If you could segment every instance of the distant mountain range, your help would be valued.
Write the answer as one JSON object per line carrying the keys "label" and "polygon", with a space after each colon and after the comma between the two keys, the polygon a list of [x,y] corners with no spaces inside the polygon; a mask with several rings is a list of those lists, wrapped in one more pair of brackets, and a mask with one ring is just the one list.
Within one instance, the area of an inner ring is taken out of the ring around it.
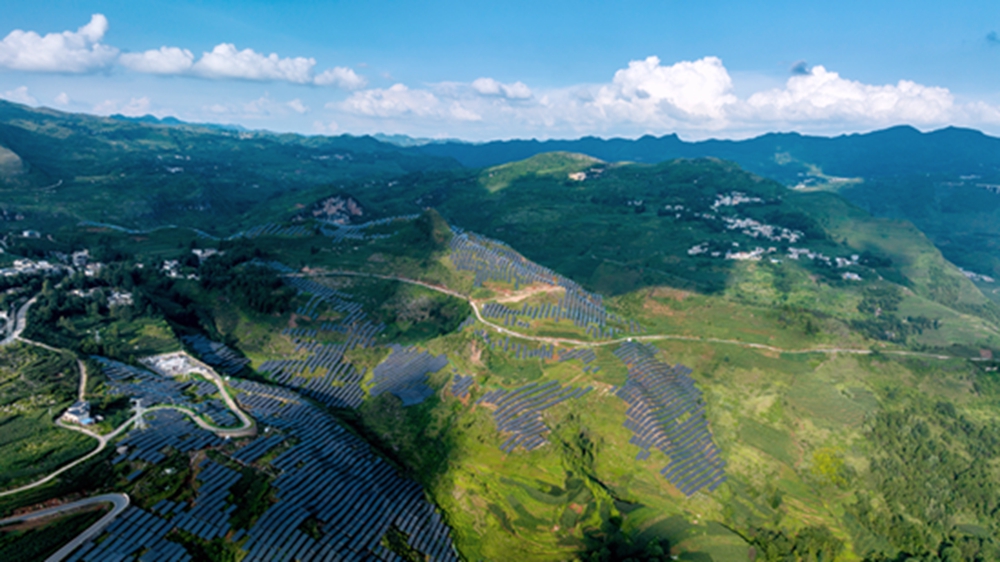
{"label": "distant mountain range", "polygon": [[[985,177],[1000,172],[1000,139],[975,130],[951,127],[924,133],[910,126],[897,126],[868,133],[842,135],[834,137],[810,136],[797,133],[770,133],[740,141],[712,139],[703,141],[685,141],[673,134],[658,137],[647,135],[637,139],[585,137],[573,140],[512,140],[478,143],[452,139],[418,138],[400,134],[377,134],[353,138],[370,138],[395,147],[434,156],[452,158],[465,167],[480,168],[526,159],[538,154],[550,152],[568,152],[584,154],[609,162],[657,163],[677,158],[713,157],[734,162],[747,170],[794,186],[813,178],[877,178],[922,173]],[[150,115],[132,117],[116,114],[109,119],[142,124],[203,127],[231,131],[249,131],[240,125],[186,122],[171,116],[160,118]],[[338,139],[352,139],[353,135],[340,135]]]}
{"label": "distant mountain range", "polygon": [[818,167],[824,175],[868,178],[914,173],[993,174],[1000,170],[1000,138],[990,137],[978,131],[951,127],[926,133],[909,126],[899,126],[869,133],[824,137],[802,135],[797,133],[771,133],[742,141],[714,140],[691,142],[683,141],[675,134],[658,137],[646,136],[636,139],[586,137],[575,140],[513,140],[482,143],[448,142],[421,145],[413,149],[425,154],[455,158],[466,167],[484,167],[527,158],[540,153],[558,151],[581,153],[610,162],[627,161],[655,163],[676,158],[714,157],[735,162],[746,170],[793,185]]}
{"label": "distant mountain range", "polygon": [[[75,115],[0,101],[0,184],[6,184],[3,202],[30,214],[41,211],[79,217],[99,212],[98,220],[124,222],[131,226],[184,223],[200,224],[211,214],[215,228],[236,217],[304,202],[303,189],[320,198],[333,186],[367,177],[391,177],[437,170],[490,167],[554,151],[584,154],[608,162],[628,161],[651,164],[678,158],[712,157],[733,162],[746,170],[801,191],[834,191],[876,216],[909,220],[928,235],[948,259],[970,271],[1000,277],[1000,139],[970,129],[950,128],[924,133],[906,125],[869,133],[824,137],[778,132],[740,141],[718,140],[687,142],[674,135],[634,139],[516,140],[473,143],[392,135],[323,137],[241,130],[227,125],[193,124],[174,118]],[[109,203],[99,203],[94,196],[97,185],[109,190]]]}
{"label": "distant mountain range", "polygon": [[630,161],[650,164],[677,158],[713,157],[734,162],[746,170],[801,190],[832,190],[876,216],[909,220],[926,233],[950,260],[966,269],[993,276],[1000,276],[1000,139],[974,130],[951,127],[926,133],[905,125],[868,133],[844,135],[830,138],[788,133],[773,133],[742,141],[716,140],[686,142],[674,135],[658,137],[647,136],[634,140],[587,137],[576,140],[512,140],[476,144],[451,142],[425,145],[408,149],[421,154],[453,158],[468,167],[492,166],[555,150],[580,153],[611,162]]}

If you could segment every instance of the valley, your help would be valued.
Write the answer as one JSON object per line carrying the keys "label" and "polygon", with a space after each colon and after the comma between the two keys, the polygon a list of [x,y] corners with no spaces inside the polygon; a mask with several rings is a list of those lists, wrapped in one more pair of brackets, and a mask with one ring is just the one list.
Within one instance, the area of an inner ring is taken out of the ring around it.
{"label": "valley", "polygon": [[[3,105],[0,142],[20,158],[17,173],[4,172],[4,221],[0,307],[8,315],[0,353],[1,517],[108,494],[126,494],[130,505],[66,558],[196,560],[338,559],[424,560],[823,560],[984,559],[1000,557],[995,480],[1000,313],[983,280],[965,275],[931,237],[908,221],[871,215],[832,190],[798,191],[727,161],[704,157],[638,165],[555,151],[479,169],[361,138],[290,138],[66,116]],[[167,171],[130,179],[131,165],[175,151],[184,142],[203,172],[226,160],[246,170],[186,184]],[[11,553],[45,535],[49,556],[73,538],[44,525],[0,533],[0,552]],[[87,164],[73,149],[43,161],[35,148],[57,132],[65,143],[87,130],[91,150],[119,154]],[[58,419],[80,399],[88,403],[88,425]],[[263,182],[260,196],[245,196],[232,182]],[[273,163],[240,164],[244,151],[274,157]],[[71,527],[81,533],[97,519],[80,516]],[[282,167],[303,169],[301,183]]]}

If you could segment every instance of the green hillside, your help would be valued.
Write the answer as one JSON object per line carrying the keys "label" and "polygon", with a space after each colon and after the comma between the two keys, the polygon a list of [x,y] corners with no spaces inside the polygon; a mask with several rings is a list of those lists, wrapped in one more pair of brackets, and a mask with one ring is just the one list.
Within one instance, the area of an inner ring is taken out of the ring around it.
{"label": "green hillside", "polygon": [[[996,344],[998,309],[983,293],[943,256],[923,234],[908,223],[874,218],[832,193],[793,193],[779,184],[742,171],[735,165],[712,159],[678,160],[655,165],[623,164],[612,165],[557,153],[478,172],[452,171],[406,176],[388,184],[345,186],[340,192],[354,197],[367,209],[381,216],[418,212],[421,207],[433,206],[455,225],[505,241],[530,258],[605,295],[624,294],[645,287],[665,285],[708,293],[736,295],[757,305],[804,309],[869,326],[870,334],[883,333],[883,339],[936,346]],[[866,314],[857,308],[871,288],[887,282],[903,299],[893,314],[873,321],[874,308]],[[499,171],[506,171],[504,189],[490,188]]]}
{"label": "green hillside", "polygon": [[0,212],[23,228],[39,228],[50,231],[69,222],[84,220],[111,223],[135,229],[147,229],[167,225],[190,226],[221,234],[255,222],[245,217],[264,205],[268,213],[295,209],[302,192],[318,186],[360,178],[384,178],[420,170],[454,167],[448,159],[406,154],[368,137],[310,137],[230,130],[200,126],[152,124],[35,109],[0,100]]}
{"label": "green hillside", "polygon": [[[612,559],[602,552],[654,556],[671,554],[685,560],[743,560],[752,552],[769,559],[890,560],[951,551],[988,560],[999,553],[993,511],[998,497],[991,470],[1000,453],[995,437],[997,387],[992,363],[911,352],[854,328],[850,318],[820,312],[862,308],[875,298],[888,313],[894,294],[885,281],[857,286],[827,280],[801,265],[748,260],[732,265],[725,290],[699,294],[664,285],[647,285],[606,300],[609,325],[645,343],[631,343],[564,320],[557,322],[531,314],[532,307],[556,306],[574,284],[521,283],[503,272],[540,271],[511,252],[494,276],[475,281],[468,258],[505,247],[469,233],[450,235],[435,212],[365,228],[363,237],[334,241],[322,234],[293,238],[277,235],[217,243],[227,254],[187,268],[201,279],[166,278],[150,265],[136,271],[131,260],[183,258],[189,247],[176,248],[172,257],[156,239],[140,240],[112,231],[103,234],[109,249],[130,246],[135,254],[86,284],[127,283],[138,304],[129,314],[93,307],[52,295],[38,305],[32,337],[58,345],[126,360],[133,356],[129,327],[141,316],[181,337],[199,333],[224,342],[251,361],[241,376],[274,385],[266,361],[306,358],[302,340],[338,345],[345,336],[321,327],[344,316],[330,304],[284,291],[252,263],[279,260],[304,273],[316,293],[326,287],[362,304],[365,312],[388,326],[371,347],[354,349],[345,357],[364,372],[365,399],[359,407],[331,410],[403,472],[420,482],[447,517],[459,552],[466,559],[570,560]],[[642,348],[654,362],[688,365],[704,406],[706,426],[724,464],[725,482],[687,495],[660,472],[671,459],[656,448],[644,459],[627,426],[628,405],[616,392],[633,377],[621,353]],[[539,412],[544,444],[535,448],[501,449],[513,434],[497,429],[495,392],[513,392],[532,384],[590,391]],[[410,406],[391,393],[375,395],[372,370],[396,353],[393,342],[447,357],[447,365],[426,378],[432,394]],[[464,300],[388,277],[420,281],[468,296],[485,315],[491,303],[512,311],[517,321],[463,322],[471,310]],[[129,490],[146,506],[145,478],[129,485],[121,467],[112,488]],[[781,275],[794,285],[784,293],[796,306],[774,306]],[[919,238],[894,250],[893,261],[926,243]],[[915,288],[896,304],[901,311],[917,295]],[[471,377],[467,391],[458,390],[456,376]],[[105,337],[98,343],[89,334],[97,326]],[[549,344],[545,336],[581,342]],[[506,327],[521,336],[506,337],[495,326]],[[550,345],[556,353],[550,357],[536,354]]]}
{"label": "green hillside", "polygon": [[[1000,350],[997,307],[909,222],[874,218],[832,192],[796,192],[717,159],[676,160],[659,164],[615,164],[558,152],[482,170],[424,168],[410,172],[388,155],[385,175],[351,180],[368,169],[343,168],[338,182],[304,187],[237,209],[217,222],[218,239],[185,227],[142,231],[114,225],[65,221],[38,238],[7,235],[5,256],[59,261],[84,248],[103,268],[49,280],[8,278],[3,304],[17,306],[36,293],[25,336],[63,350],[59,354],[18,346],[0,349],[0,365],[28,365],[24,382],[6,371],[11,393],[0,411],[0,425],[12,428],[11,481],[30,478],[34,459],[57,464],[83,446],[54,425],[47,403],[25,402],[24,385],[43,385],[64,406],[71,358],[99,356],[133,365],[149,354],[185,349],[211,362],[205,342],[225,345],[232,393],[240,399],[250,381],[274,392],[298,392],[359,437],[401,474],[414,479],[441,510],[459,554],[467,560],[817,560],[996,559],[1000,554],[994,467],[1000,460],[995,352]],[[181,454],[166,448],[172,472],[150,471],[147,461],[95,459],[73,474],[105,474],[92,485],[71,477],[0,504],[4,511],[82,491],[125,491],[144,509],[166,499],[189,503],[197,493],[184,484],[206,456],[243,471],[240,525],[250,525],[269,507],[285,500],[271,489],[282,470],[271,464],[295,439],[246,466],[233,464],[234,444]],[[53,212],[56,195],[30,194],[46,163],[32,159],[25,140],[5,189],[54,217],[96,220],[87,205]],[[223,132],[108,121],[108,132],[126,126],[174,143],[177,135],[214,136],[234,154],[277,149],[281,137],[233,138]],[[111,426],[128,416],[122,399],[95,359],[89,393]],[[177,535],[194,553],[217,547],[239,558],[243,543],[232,534],[201,543],[194,535]],[[397,528],[379,544],[413,560],[425,555]],[[77,179],[71,185],[113,197],[125,184]],[[408,361],[433,366],[393,387]],[[333,531],[314,517],[301,530],[316,538]],[[120,161],[127,161],[147,139],[123,144]],[[178,224],[206,228],[201,210]],[[31,437],[43,439],[47,447],[32,458]],[[132,304],[112,304],[111,295],[128,292]],[[288,143],[303,152],[311,140]],[[183,399],[208,400],[192,390]]]}

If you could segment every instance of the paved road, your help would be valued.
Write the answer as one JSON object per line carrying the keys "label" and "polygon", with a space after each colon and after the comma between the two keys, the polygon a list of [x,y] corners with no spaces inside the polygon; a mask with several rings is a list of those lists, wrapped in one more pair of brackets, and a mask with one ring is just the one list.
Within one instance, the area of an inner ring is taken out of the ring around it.
{"label": "paved road", "polygon": [[81,401],[85,399],[87,382],[88,377],[85,363],[81,360],[77,358],[77,365],[80,372],[80,378],[78,390],[78,400]]}
{"label": "paved road", "polygon": [[[12,495],[38,487],[51,481],[61,474],[94,457],[106,448],[108,443],[128,429],[139,417],[138,413],[130,418],[111,432],[103,435],[92,431],[84,427],[57,421],[57,426],[84,434],[97,440],[99,445],[88,454],[64,466],[36,481],[10,490],[0,491],[0,497]],[[168,409],[180,412],[190,417],[194,423],[203,429],[210,431],[223,438],[232,438],[256,435],[256,426],[239,408],[233,411],[238,415],[242,414],[241,419],[246,419],[249,426],[229,429],[216,427],[209,424],[194,412],[181,407],[166,405],[157,405],[144,410],[143,414],[151,411]]]}
{"label": "paved road", "polygon": [[[187,412],[192,418],[196,424],[205,429],[211,431],[224,438],[229,438],[252,436],[256,435],[257,428],[254,422],[235,402],[226,389],[223,378],[210,366],[194,358],[189,356],[192,362],[205,369],[201,374],[209,377],[215,384],[225,404],[237,417],[241,423],[241,427],[235,428],[222,428],[209,424],[199,417],[190,412]],[[180,410],[184,409],[174,408]]]}
{"label": "paved road", "polygon": [[47,558],[45,562],[59,562],[67,557],[82,544],[95,537],[109,524],[129,506],[130,502],[129,496],[125,494],[104,494],[22,515],[0,520],[0,526],[29,521],[61,513],[73,511],[87,506],[105,503],[113,504],[112,510],[56,552]]}
{"label": "paved road", "polygon": [[62,428],[82,433],[97,440],[99,445],[89,453],[34,482],[12,489],[0,492],[0,497],[12,495],[46,484],[70,469],[94,457],[106,448],[107,443],[119,435],[138,419],[138,415],[134,415],[109,434],[102,435],[80,426],[66,424],[60,421],[55,422]]}
{"label": "paved road", "polygon": [[37,302],[37,295],[30,299],[18,309],[13,320],[13,330],[8,332],[6,337],[0,341],[0,347],[5,346],[20,338],[21,333],[25,330],[27,322],[27,314],[30,306]]}
{"label": "paved road", "polygon": [[[795,354],[809,354],[813,353],[834,354],[840,353],[862,355],[868,355],[876,352],[870,349],[848,348],[820,348],[786,349],[769,345],[735,340],[707,337],[662,334],[658,335],[640,335],[600,341],[587,341],[568,338],[561,338],[527,335],[493,323],[485,319],[480,312],[480,302],[450,289],[422,281],[395,276],[351,271],[333,270],[335,271],[321,271],[309,274],[305,273],[286,274],[286,276],[304,277],[321,276],[349,276],[370,277],[417,285],[467,301],[473,309],[475,315],[480,322],[503,334],[520,339],[538,342],[586,347],[597,347],[615,345],[634,340],[641,341],[672,340],[733,345],[782,353]],[[899,350],[880,350],[879,353],[895,355],[921,357],[945,360],[955,358],[966,359],[968,358],[939,354]]]}
{"label": "paved road", "polygon": [[[227,391],[223,378],[209,365],[193,357],[185,351],[179,351],[160,355],[155,357],[176,356],[183,356],[186,362],[194,367],[191,371],[203,376],[213,382],[226,405],[241,422],[240,427],[232,428],[219,427],[209,423],[185,409],[172,406],[159,406],[149,409],[168,407],[188,413],[198,426],[211,431],[222,437],[242,437],[256,435],[256,426],[252,418],[242,411]],[[155,361],[143,362],[149,367],[165,376],[171,377],[175,374],[162,371],[156,366]]]}

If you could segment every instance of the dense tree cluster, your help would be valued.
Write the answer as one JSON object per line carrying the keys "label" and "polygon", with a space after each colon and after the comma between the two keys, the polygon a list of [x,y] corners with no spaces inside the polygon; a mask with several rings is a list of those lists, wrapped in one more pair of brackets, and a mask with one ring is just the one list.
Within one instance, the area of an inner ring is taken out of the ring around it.
{"label": "dense tree cluster", "polygon": [[599,531],[586,532],[585,539],[587,546],[586,552],[580,558],[585,562],[655,562],[671,560],[669,544],[665,540],[659,539],[654,539],[647,541],[638,540],[622,530],[622,517],[612,515]]}
{"label": "dense tree cluster", "polygon": [[251,250],[244,246],[234,246],[223,254],[218,254],[205,261],[199,268],[199,274],[202,286],[207,289],[220,291],[242,308],[265,314],[286,311],[295,295],[295,290],[285,285],[271,268],[251,262],[255,258],[260,257],[260,252]]}
{"label": "dense tree cluster", "polygon": [[932,406],[912,406],[904,410],[879,412],[866,425],[866,432],[872,446],[869,473],[876,496],[860,495],[850,510],[862,529],[858,536],[883,537],[891,548],[876,549],[869,554],[871,560],[897,560],[901,552],[918,560],[1000,560],[1000,545],[996,541],[996,529],[992,527],[1000,509],[1000,488],[992,469],[1000,455],[1000,435],[997,424],[974,421],[958,413],[951,403],[940,402]]}
{"label": "dense tree cluster", "polygon": [[843,551],[843,542],[834,536],[827,527],[807,527],[790,536],[786,532],[773,529],[756,528],[752,530],[748,539],[754,550],[755,560],[759,562],[831,562]]}
{"label": "dense tree cluster", "polygon": [[896,285],[881,283],[867,287],[864,291],[862,300],[858,305],[858,311],[863,314],[863,318],[853,320],[851,324],[853,328],[874,339],[904,343],[909,336],[922,333],[926,330],[937,329],[940,325],[940,321],[922,316],[909,316],[902,318],[896,314],[903,297],[900,287]]}

